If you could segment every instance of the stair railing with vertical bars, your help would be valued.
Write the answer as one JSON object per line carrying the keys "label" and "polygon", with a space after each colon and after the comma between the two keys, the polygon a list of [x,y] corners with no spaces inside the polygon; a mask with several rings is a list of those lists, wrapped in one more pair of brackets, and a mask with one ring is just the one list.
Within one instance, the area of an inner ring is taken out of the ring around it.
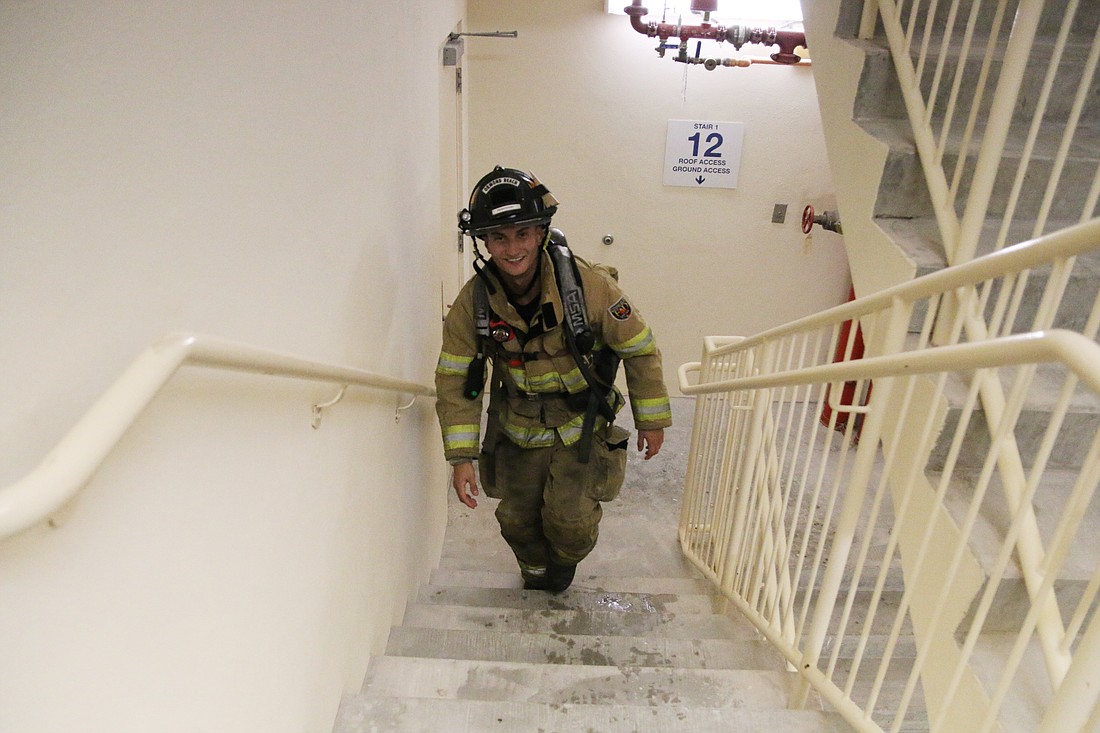
{"label": "stair railing with vertical bars", "polygon": [[[811,686],[859,731],[995,731],[1008,719],[1007,729],[1065,733],[1100,721],[1100,621],[1094,616],[1100,584],[1100,563],[1080,560],[1096,545],[1086,528],[1100,520],[1100,344],[1100,294],[1074,292],[1100,252],[1099,218],[938,272],[749,338],[707,338],[701,363],[681,367],[681,391],[698,396],[679,534],[684,552],[784,655],[805,684],[791,703],[802,704]],[[861,325],[872,356],[854,362],[840,336],[847,321]],[[1037,430],[1025,415],[1040,394],[1052,389],[1057,398]],[[838,401],[846,382],[864,396],[874,380],[873,397],[866,405]],[[994,416],[981,397],[992,386],[1006,395]],[[1058,312],[1070,300],[1088,314],[1076,322]],[[1093,419],[1075,423],[1071,407],[1093,404]],[[989,324],[984,339],[963,332],[975,319]],[[1019,497],[1003,492],[1005,482],[1022,481]],[[1035,545],[1022,549],[1027,534],[1035,534]],[[1038,286],[1037,299],[1022,297]],[[1040,518],[1031,508],[1042,499]]]}
{"label": "stair railing with vertical bars", "polygon": [[[1095,124],[1081,120],[1095,114],[1097,64],[1100,59],[1100,32],[1079,0],[889,0],[866,0],[859,36],[872,39],[879,19],[887,38],[949,264],[965,263],[981,250],[990,251],[1094,217],[1100,196],[1100,136]],[[997,224],[995,235],[982,236],[989,219]],[[1038,37],[1041,29],[1058,28],[1053,38]],[[1055,89],[1071,91],[1060,104]]]}

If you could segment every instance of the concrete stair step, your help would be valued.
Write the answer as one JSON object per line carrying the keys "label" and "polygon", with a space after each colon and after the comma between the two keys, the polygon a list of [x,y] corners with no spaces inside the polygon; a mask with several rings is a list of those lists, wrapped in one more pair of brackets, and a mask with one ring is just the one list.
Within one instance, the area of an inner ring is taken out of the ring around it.
{"label": "concrete stair step", "polygon": [[[912,138],[912,133],[907,121],[888,118],[860,119],[860,126],[890,148],[875,206],[875,216],[891,218],[932,217],[933,211],[920,162]],[[1079,217],[1100,156],[1100,133],[1092,123],[1078,126],[1060,180],[1060,193],[1051,209],[1051,216],[1060,220]],[[1003,215],[1028,130],[1021,124],[1011,129],[990,204],[989,216]],[[1029,180],[1047,181],[1065,125],[1059,123],[1046,123],[1040,132],[1028,167]],[[1042,189],[1034,185],[1024,187],[1016,205],[1015,216],[1032,219],[1039,210],[1044,194]],[[948,135],[943,158],[947,170],[953,170],[962,136]],[[968,173],[961,179],[957,201],[965,202],[969,185]],[[975,155],[981,141],[975,138],[970,147],[970,155]]]}
{"label": "concrete stair step", "polygon": [[[634,462],[628,466],[628,481],[620,498],[606,505],[600,527],[600,541],[593,552],[578,567],[578,576],[599,576],[610,584],[612,578],[701,578],[699,572],[683,557],[675,531],[676,514],[664,509],[657,515],[655,508],[633,495],[647,491],[643,472],[652,468]],[[493,511],[494,500],[483,498],[478,508],[472,510],[461,505],[449,508],[451,525],[462,530],[447,533],[439,566],[443,570],[480,571],[518,575],[516,560],[507,544],[500,537]],[[691,415],[675,415],[686,432],[681,444],[686,446],[690,438]],[[685,409],[681,404],[686,398],[674,399],[674,413]],[[661,477],[658,481],[667,482],[668,477]]]}
{"label": "concrete stair step", "polygon": [[[914,265],[917,277],[944,269],[947,263],[937,224],[933,218],[927,217],[910,218],[880,218],[875,221]],[[1093,252],[1078,257],[1060,302],[1054,322],[1054,327],[1082,331],[1100,286],[1100,252]],[[1025,292],[1012,328],[1013,333],[1032,331],[1037,308],[1050,274],[1050,267],[1036,268],[1029,274]],[[977,251],[979,255],[992,252],[1000,236],[1001,220],[991,218],[983,227]],[[1004,238],[1006,244],[1029,240],[1035,235],[1035,222],[1028,220],[1015,220]],[[926,308],[924,303],[918,303],[910,323],[910,332],[919,332],[923,324]],[[1061,220],[1048,220],[1044,232],[1054,231],[1070,226],[1075,222]],[[986,314],[992,316],[995,298],[990,298]]]}
{"label": "concrete stair step", "polygon": [[484,733],[491,730],[512,733],[561,733],[577,731],[598,731],[602,733],[635,733],[639,731],[680,731],[684,733],[850,733],[851,729],[837,714],[805,710],[750,710],[685,706],[554,704],[525,702],[434,699],[371,698],[363,696],[349,696],[342,702],[335,733],[373,733],[377,731],[392,731],[400,733]]}
{"label": "concrete stair step", "polygon": [[528,609],[416,603],[407,607],[403,624],[411,626],[474,630],[492,630],[569,635],[622,636],[645,636],[656,633],[669,638],[688,639],[760,639],[759,633],[746,621],[723,615],[686,614],[682,615],[664,612],[635,613],[612,610],[596,610]]}
{"label": "concrete stair step", "polygon": [[598,591],[570,588],[562,593],[550,594],[543,591],[508,588],[469,588],[450,586],[425,586],[420,589],[417,598],[418,603],[434,604],[482,606],[536,610],[576,610],[676,614],[709,614],[721,612],[726,602],[720,596],[695,594],[687,595]]}
{"label": "concrete stair step", "polygon": [[[873,591],[878,583],[888,547],[884,539],[874,538],[867,551],[862,570],[858,578],[857,589],[862,592]],[[904,591],[904,579],[900,554],[895,546],[883,582],[883,591]],[[854,565],[862,548],[862,538],[858,538],[851,549],[842,581],[842,587],[847,588],[851,587],[854,577]],[[798,593],[804,594],[810,583],[811,579],[808,573],[804,572],[798,579]],[[819,586],[823,581],[823,575],[819,572],[812,582]],[[884,526],[879,532],[889,532],[888,526]]]}
{"label": "concrete stair step", "polygon": [[[856,636],[866,633],[871,640],[884,641],[891,632],[896,621],[904,591],[886,591],[882,592],[879,604],[872,615],[869,605],[872,595],[871,591],[857,591],[852,608],[849,612],[847,624],[844,631],[847,636]],[[829,634],[835,634],[843,612],[843,598],[834,610]],[[901,635],[910,636],[913,630],[907,617],[901,624]]]}
{"label": "concrete stair step", "polygon": [[[1100,526],[1100,501],[1093,499],[1085,508],[1081,528],[1071,546],[1054,584],[1055,593],[1064,619],[1069,619],[1077,608],[1092,577],[1100,563],[1100,546],[1095,540],[1095,528]],[[1000,483],[995,477],[990,486],[978,514],[970,545],[975,557],[987,573],[994,565],[1004,539],[1003,529],[1009,526],[1009,512]],[[1019,628],[1030,607],[1030,597],[1014,554],[995,593],[990,613],[982,629],[988,632],[1014,631]],[[1076,471],[1060,470],[1046,470],[1043,475],[1033,503],[1040,534],[1045,546],[1049,545],[1078,475]],[[958,475],[952,477],[945,500],[949,511],[957,523],[961,523],[965,517],[975,490],[975,477],[971,475]],[[969,629],[981,597],[979,593],[960,629]]]}
{"label": "concrete stair step", "polygon": [[[863,641],[863,650],[864,666],[870,665],[876,668],[889,642],[889,634],[871,634]],[[899,636],[894,645],[893,658],[897,660],[908,660],[915,659],[917,652],[916,639],[908,632]],[[842,641],[837,664],[844,669],[849,669],[851,660],[857,651],[861,641],[860,636],[847,636]],[[835,637],[828,637],[822,653],[823,658],[829,657],[835,644]]]}
{"label": "concrete stair step", "polygon": [[772,647],[763,640],[679,639],[662,637],[608,636],[568,636],[550,633],[530,633],[477,630],[456,630],[400,626],[391,630],[386,652],[389,656],[397,656],[555,664],[598,665],[622,667],[672,667],[698,669],[754,669],[783,671],[783,664]]}
{"label": "concrete stair step", "polygon": [[[842,688],[850,685],[853,700],[862,707],[867,704],[879,674],[882,657],[888,642],[888,635],[872,634],[866,641],[861,663],[856,667],[853,658],[859,639],[850,637],[843,641],[832,678]],[[884,673],[871,717],[886,730],[891,730],[901,705],[917,653],[917,644],[907,624],[895,644],[890,663]],[[928,723],[922,689],[918,683],[899,730],[927,733]],[[829,664],[835,639],[827,638],[819,663],[823,668]],[[854,681],[849,681],[854,667],[856,676]]]}
{"label": "concrete stair step", "polygon": [[[947,265],[946,256],[936,220],[932,217],[919,217],[897,218],[881,217],[875,220],[878,225],[898,246],[915,266],[917,277],[944,269]],[[920,321],[917,321],[915,330],[919,331]]]}
{"label": "concrete stair step", "polygon": [[[852,41],[865,50],[866,59],[859,83],[859,92],[853,110],[854,119],[890,118],[906,119],[907,115],[886,39],[884,35],[869,41]],[[1080,73],[1090,50],[1092,38],[1087,34],[1070,34],[1063,50],[1059,73],[1060,83],[1053,88],[1047,102],[1045,120],[1064,120],[1070,115],[1080,78]],[[1040,72],[1025,75],[1013,115],[1014,119],[1030,122],[1034,115],[1046,70],[1053,57],[1054,45],[1053,38],[1037,38],[1029,63]],[[971,54],[962,75],[958,95],[959,105],[974,97],[985,50],[985,40],[971,47]],[[961,50],[961,43],[953,43],[948,49],[942,78],[939,84],[935,110],[940,117],[948,104]],[[931,90],[935,72],[934,63],[926,63],[921,85],[926,94]],[[995,80],[1001,72],[1004,49],[1002,45],[991,61],[989,74]],[[978,120],[987,121],[990,97],[986,96]],[[1085,120],[1091,119],[1100,109],[1090,105],[1084,111]],[[933,61],[939,53],[932,53]]]}
{"label": "concrete stair step", "polygon": [[[908,253],[911,260],[918,265],[918,276],[943,269],[948,266],[936,219],[930,216],[894,218],[880,217],[875,222]],[[1031,239],[1035,236],[1036,221],[1029,219],[1015,218],[1005,236],[1005,246]],[[994,251],[1003,221],[998,218],[986,221],[980,236],[976,254],[986,254]],[[1048,233],[1066,228],[1077,223],[1073,220],[1048,219],[1041,233]],[[1078,259],[1086,259],[1090,274],[1096,271],[1096,260],[1100,260],[1100,255],[1089,253]],[[1036,270],[1032,274],[1037,276],[1041,272]],[[1043,271],[1043,283],[1046,275]]]}
{"label": "concrete stair step", "polygon": [[[1023,652],[1024,661],[1013,678],[999,721],[1005,733],[1021,733],[1038,730],[1041,725],[1041,712],[1046,710],[1052,702],[1052,695],[1043,654],[1037,639],[1032,639]],[[987,690],[996,689],[1002,683],[1005,672],[1005,662],[1011,655],[1017,640],[1017,634],[991,632],[980,635],[974,651],[974,660],[971,666]]]}
{"label": "concrete stair step", "polygon": [[688,669],[652,667],[619,667],[599,665],[565,665],[399,657],[384,656],[373,661],[366,677],[363,693],[375,697],[400,697],[532,702],[549,704],[680,705],[704,708],[739,709],[783,709],[795,682],[793,673],[777,671]]}
{"label": "concrete stair step", "polygon": [[[1066,372],[1061,366],[1043,366],[1038,368],[1028,391],[1014,433],[1024,467],[1033,465],[1051,422],[1052,413],[1065,382]],[[1069,409],[1056,438],[1047,466],[1052,469],[1073,469],[1081,466],[1100,424],[1100,397],[1079,386],[1071,394]],[[926,465],[930,471],[941,471],[945,468],[952,438],[962,417],[970,382],[961,375],[952,374],[945,384],[945,395],[949,406],[943,429]],[[991,443],[991,434],[979,400],[966,427],[965,450],[960,451],[956,466],[956,471],[975,472],[981,469]],[[1017,369],[1006,368],[998,371],[1005,394],[1009,394]]]}
{"label": "concrete stair step", "polygon": [[[608,592],[691,595],[714,594],[713,586],[706,580],[686,577],[620,577],[589,575],[578,573],[570,589],[604,593]],[[518,589],[522,587],[522,580],[518,571],[502,572],[445,567],[440,567],[433,571],[429,583],[434,586],[454,586],[472,588],[505,588]]]}

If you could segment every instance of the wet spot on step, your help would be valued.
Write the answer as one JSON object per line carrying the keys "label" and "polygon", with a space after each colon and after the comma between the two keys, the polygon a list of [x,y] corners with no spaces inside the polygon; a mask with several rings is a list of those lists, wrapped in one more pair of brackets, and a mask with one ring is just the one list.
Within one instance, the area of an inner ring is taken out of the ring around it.
{"label": "wet spot on step", "polygon": [[614,666],[614,661],[604,654],[594,649],[582,649],[580,655],[581,663],[589,665]]}
{"label": "wet spot on step", "polygon": [[630,650],[633,655],[636,655],[631,659],[641,666],[657,667],[662,666],[670,666],[670,661],[665,655],[660,652],[652,651],[647,651],[634,646]]}

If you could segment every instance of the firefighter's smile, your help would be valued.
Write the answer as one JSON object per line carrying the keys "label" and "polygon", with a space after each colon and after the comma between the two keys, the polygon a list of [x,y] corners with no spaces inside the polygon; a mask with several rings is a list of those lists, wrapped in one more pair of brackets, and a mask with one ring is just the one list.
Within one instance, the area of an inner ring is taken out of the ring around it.
{"label": "firefighter's smile", "polygon": [[485,240],[491,259],[496,262],[502,274],[508,277],[526,280],[537,268],[538,256],[545,232],[545,228],[541,226],[517,225],[510,225],[501,227],[489,233]]}

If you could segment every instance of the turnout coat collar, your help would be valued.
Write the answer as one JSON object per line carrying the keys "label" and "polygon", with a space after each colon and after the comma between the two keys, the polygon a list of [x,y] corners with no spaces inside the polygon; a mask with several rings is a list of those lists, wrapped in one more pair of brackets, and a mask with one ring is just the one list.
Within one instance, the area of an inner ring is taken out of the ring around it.
{"label": "turnout coat collar", "polygon": [[550,331],[560,326],[564,318],[564,308],[557,284],[554,263],[546,250],[543,246],[539,252],[541,262],[538,275],[540,281],[539,306],[534,315],[530,324],[525,321],[513,304],[508,300],[504,286],[495,267],[485,267],[483,273],[492,283],[494,292],[488,294],[491,309],[500,318],[525,335]]}

